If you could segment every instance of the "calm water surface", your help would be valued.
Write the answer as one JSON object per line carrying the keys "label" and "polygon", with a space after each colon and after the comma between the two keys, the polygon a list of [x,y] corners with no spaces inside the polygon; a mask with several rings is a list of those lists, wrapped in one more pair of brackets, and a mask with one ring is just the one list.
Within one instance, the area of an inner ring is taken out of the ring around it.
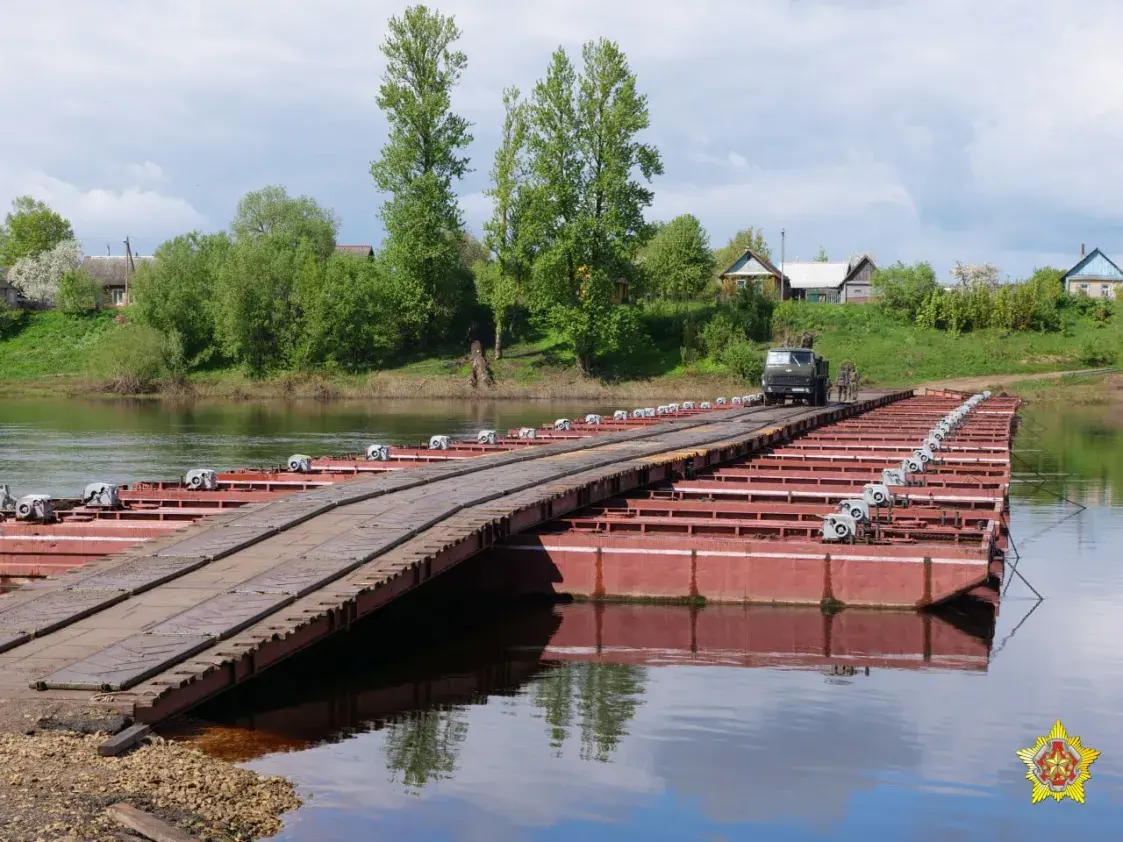
{"label": "calm water surface", "polygon": [[[982,656],[951,669],[922,668],[923,636],[894,614],[849,616],[898,668],[859,670],[804,668],[818,645],[817,617],[777,608],[698,615],[685,608],[583,605],[490,607],[462,619],[437,602],[404,605],[353,636],[271,675],[179,726],[209,751],[296,781],[306,805],[289,816],[280,840],[504,840],[979,839],[1118,838],[1123,816],[1123,421],[1118,410],[1070,410],[1029,414],[1021,434],[1011,520],[1022,572],[1044,600],[1013,576],[991,640],[941,624],[928,635],[956,635]],[[93,475],[170,475],[199,462],[235,464],[324,451],[337,441],[355,449],[377,432],[410,440],[434,433],[525,423],[577,411],[543,407],[459,408],[382,414],[376,409],[299,412],[241,407],[179,414],[157,408],[127,410],[95,405],[46,418],[30,406],[0,408],[2,474],[67,489]],[[1031,803],[1017,749],[1032,745],[1058,719],[1103,755],[1093,764],[1085,803]],[[652,645],[596,652],[597,628]],[[703,649],[705,618],[720,620],[724,644]]]}
{"label": "calm water surface", "polygon": [[522,402],[477,403],[422,400],[320,403],[314,401],[234,404],[200,403],[181,408],[154,401],[5,399],[0,400],[0,483],[8,483],[14,495],[33,493],[76,496],[90,480],[122,483],[144,479],[171,479],[194,467],[228,468],[277,465],[295,453],[315,455],[362,452],[370,443],[417,444],[436,434],[473,437],[480,428],[504,429],[603,411],[607,408],[586,403]]}

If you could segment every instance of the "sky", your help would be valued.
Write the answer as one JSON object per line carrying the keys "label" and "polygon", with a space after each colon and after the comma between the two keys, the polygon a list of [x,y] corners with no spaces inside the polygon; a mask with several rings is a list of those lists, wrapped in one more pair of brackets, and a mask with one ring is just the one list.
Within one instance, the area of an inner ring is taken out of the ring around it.
{"label": "sky", "polygon": [[[473,124],[472,171],[458,187],[467,229],[479,234],[491,207],[484,192],[502,118],[501,91],[507,84],[530,90],[558,45],[578,56],[583,42],[605,36],[623,48],[649,102],[651,125],[644,138],[661,150],[666,173],[655,180],[651,220],[692,212],[704,223],[716,248],[745,226],[761,227],[777,258],[784,229],[786,259],[812,259],[822,245],[833,260],[869,252],[879,265],[928,259],[945,280],[956,261],[994,263],[1003,277],[1023,277],[1039,265],[1072,266],[1082,245],[1122,250],[1123,104],[1111,88],[1123,72],[1123,5],[1111,0],[940,0],[611,0],[443,2],[436,8],[455,17],[468,63],[452,105]],[[184,231],[225,229],[245,192],[278,183],[333,208],[341,218],[340,243],[379,243],[381,201],[368,170],[386,139],[386,124],[376,104],[387,19],[406,6],[380,0],[211,0],[43,0],[0,4],[0,208],[23,193],[46,201],[70,219],[88,254],[122,253],[126,235],[142,255]]]}

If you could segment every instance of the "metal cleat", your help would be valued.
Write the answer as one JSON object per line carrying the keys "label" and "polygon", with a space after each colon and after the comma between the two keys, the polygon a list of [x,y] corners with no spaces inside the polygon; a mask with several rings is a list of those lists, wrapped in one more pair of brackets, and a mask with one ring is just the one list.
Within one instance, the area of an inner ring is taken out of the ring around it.
{"label": "metal cleat", "polygon": [[86,485],[82,497],[83,504],[88,507],[97,508],[115,509],[121,507],[118,486],[103,482],[94,482]]}
{"label": "metal cleat", "polygon": [[184,478],[184,485],[188,488],[194,490],[206,490],[211,491],[216,490],[218,486],[217,475],[216,471],[212,469],[192,469],[187,472]]}

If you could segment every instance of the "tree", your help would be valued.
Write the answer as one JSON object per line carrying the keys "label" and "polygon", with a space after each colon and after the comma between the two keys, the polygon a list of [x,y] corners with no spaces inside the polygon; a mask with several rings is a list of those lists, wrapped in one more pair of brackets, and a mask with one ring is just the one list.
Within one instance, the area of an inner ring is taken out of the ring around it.
{"label": "tree", "polygon": [[955,268],[951,270],[951,274],[960,286],[965,287],[985,286],[993,289],[997,287],[999,282],[997,266],[989,264],[964,264],[957,261]]}
{"label": "tree", "polygon": [[8,281],[18,288],[27,299],[49,304],[55,302],[59,289],[59,284],[63,276],[78,269],[82,259],[81,247],[76,240],[68,239],[56,244],[52,247],[35,255],[20,258],[8,272]]}
{"label": "tree", "polygon": [[880,299],[881,306],[890,313],[911,321],[915,320],[921,308],[933,293],[938,293],[941,289],[932,266],[926,262],[920,262],[910,266],[898,261],[896,264],[876,270],[871,280],[873,291]]}
{"label": "tree", "polygon": [[660,228],[645,249],[642,261],[643,269],[655,291],[666,298],[681,299],[696,298],[703,294],[712,281],[714,270],[714,259],[706,232],[697,218],[685,213]]}
{"label": "tree", "polygon": [[21,258],[33,258],[52,249],[60,243],[75,239],[70,222],[52,210],[44,203],[29,196],[20,196],[13,201],[11,210],[0,227],[0,266],[14,267]]}
{"label": "tree", "polygon": [[296,248],[302,239],[307,240],[314,252],[325,258],[334,251],[339,224],[338,219],[332,210],[323,208],[309,196],[289,197],[284,186],[268,186],[260,190],[248,193],[239,203],[231,228],[235,241],[240,242],[265,238]]}
{"label": "tree", "polygon": [[533,263],[534,304],[572,348],[579,371],[587,375],[595,358],[621,347],[635,326],[634,315],[620,307],[616,297],[618,281],[635,277],[634,258],[638,247],[648,234],[642,211],[651,204],[653,194],[643,183],[664,171],[657,149],[635,138],[650,123],[646,98],[636,92],[636,78],[617,44],[603,39],[584,44],[583,70],[579,79],[563,49],[555,52],[545,78],[536,85],[531,111],[529,147],[533,178],[531,219],[544,242]]}
{"label": "tree", "polygon": [[225,233],[207,235],[193,232],[165,242],[155,252],[155,260],[140,267],[132,283],[132,300],[142,321],[165,333],[178,335],[190,364],[196,365],[215,349],[217,316],[215,302],[218,297],[218,277],[233,245]]}
{"label": "tree", "polygon": [[824,247],[820,246],[817,256],[814,258],[814,262],[824,263],[829,262],[828,256]]}
{"label": "tree", "polygon": [[462,232],[459,248],[458,265],[463,269],[470,269],[481,260],[485,261],[490,260],[491,255],[487,245],[468,232]]}
{"label": "tree", "polygon": [[299,278],[297,294],[302,320],[302,335],[296,358],[302,367],[326,366],[330,368],[352,371],[383,364],[400,346],[400,334],[391,289],[385,282],[378,262],[348,254],[334,254],[326,261],[310,260],[303,265]]}
{"label": "tree", "polygon": [[59,281],[55,300],[60,310],[65,313],[76,314],[97,309],[101,306],[104,296],[104,287],[87,271],[80,267],[63,274]]}
{"label": "tree", "polygon": [[503,90],[504,118],[501,143],[497,150],[490,175],[493,186],[486,192],[494,202],[493,216],[485,225],[487,247],[497,257],[494,264],[476,263],[477,296],[490,307],[495,325],[495,359],[501,359],[503,333],[509,326],[509,317],[518,300],[518,294],[529,273],[534,251],[532,227],[528,217],[530,195],[527,183],[527,166],[525,158],[528,139],[528,117],[526,104],[521,101],[519,89],[513,87]]}
{"label": "tree", "polygon": [[467,64],[465,55],[451,47],[461,34],[452,17],[445,17],[420,5],[407,8],[403,16],[390,18],[388,35],[381,48],[387,62],[377,100],[389,123],[389,141],[382,147],[380,159],[371,165],[371,174],[379,190],[389,195],[380,212],[387,234],[383,257],[397,284],[415,288],[413,296],[439,336],[448,327],[464,299],[466,275],[459,266],[462,221],[453,186],[468,170],[468,158],[459,153],[472,141],[468,122],[451,111],[451,93]]}
{"label": "tree", "polygon": [[301,273],[308,270],[309,261],[322,260],[308,240],[301,240],[295,249],[286,242],[262,237],[237,242],[230,250],[219,271],[217,288],[215,330],[222,352],[243,365],[252,376],[260,376],[271,368],[291,362],[300,334],[300,314],[297,306],[296,289]]}
{"label": "tree", "polygon": [[716,272],[723,272],[727,269],[749,248],[766,259],[771,259],[771,252],[761,229],[754,228],[750,227],[739,231],[730,238],[726,245],[715,251],[714,255]]}

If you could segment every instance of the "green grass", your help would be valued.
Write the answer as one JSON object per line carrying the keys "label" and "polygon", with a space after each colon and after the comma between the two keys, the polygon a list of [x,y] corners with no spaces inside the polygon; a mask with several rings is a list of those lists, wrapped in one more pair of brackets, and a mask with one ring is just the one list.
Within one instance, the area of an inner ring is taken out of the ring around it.
{"label": "green grass", "polygon": [[117,326],[110,311],[72,317],[57,311],[24,314],[24,323],[9,331],[11,335],[0,341],[0,381],[24,381],[63,376],[80,376],[86,372],[91,361]]}
{"label": "green grass", "polygon": [[[1092,368],[1082,360],[1081,350],[1093,337],[1123,351],[1123,326],[1066,313],[1065,331],[1054,333],[1014,333],[979,331],[958,336],[893,322],[871,305],[797,304],[790,327],[816,333],[815,348],[828,359],[834,372],[844,359],[854,360],[866,385],[896,387],[957,378]],[[504,348],[503,359],[490,361],[497,383],[489,397],[583,397],[630,394],[702,397],[703,392],[751,388],[719,363],[706,359],[685,366],[682,359],[683,324],[687,317],[705,321],[714,311],[713,304],[661,304],[640,309],[640,321],[649,339],[601,361],[595,380],[578,376],[572,355],[556,335],[529,332]],[[242,396],[475,397],[465,386],[470,370],[466,352],[433,355],[375,373],[280,373],[263,381],[249,378],[238,368],[219,368],[193,374],[190,380],[200,394],[218,397]],[[72,391],[96,392],[100,387],[93,365],[119,328],[110,312],[73,317],[58,312],[28,313],[0,339],[0,384],[9,391],[55,389],[64,383]],[[768,344],[759,344],[762,355]]]}
{"label": "green grass", "polygon": [[1090,319],[1066,314],[1065,330],[1051,333],[984,330],[957,335],[901,324],[882,317],[876,307],[866,305],[800,304],[796,311],[796,328],[816,333],[815,348],[832,362],[833,372],[843,360],[853,360],[865,383],[889,386],[901,386],[962,377],[1068,370],[1092,367],[1081,361],[1081,349],[1092,338],[1105,339],[1123,352],[1118,325],[1103,326]]}

